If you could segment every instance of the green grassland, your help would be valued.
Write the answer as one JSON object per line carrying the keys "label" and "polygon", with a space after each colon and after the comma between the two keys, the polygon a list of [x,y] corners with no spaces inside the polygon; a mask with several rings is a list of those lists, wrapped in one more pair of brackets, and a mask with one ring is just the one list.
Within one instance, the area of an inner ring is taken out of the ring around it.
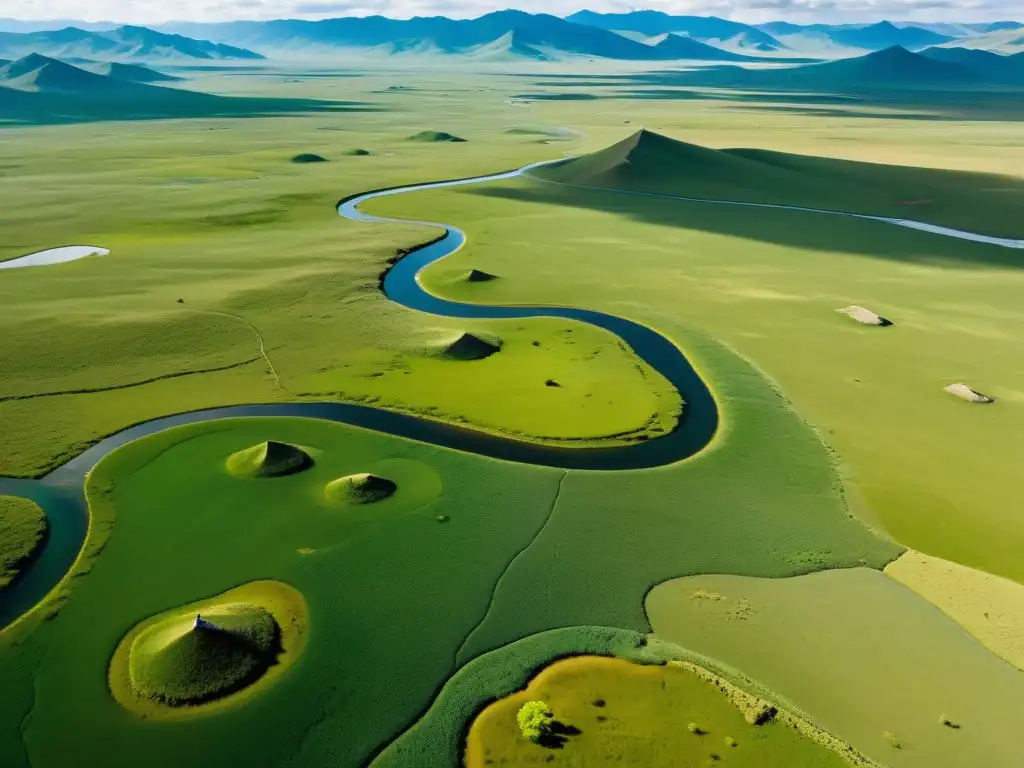
{"label": "green grassland", "polygon": [[[1024,536],[1005,484],[1019,462],[1024,393],[1018,356],[1020,278],[1011,252],[853,220],[653,200],[520,180],[478,188],[423,192],[371,203],[373,213],[453,223],[469,233],[467,247],[425,273],[426,288],[458,300],[581,306],[625,316],[657,329],[686,351],[721,405],[721,427],[708,448],[684,463],[643,471],[569,472],[499,462],[334,424],[296,419],[229,420],[179,428],[127,445],[102,461],[86,482],[93,519],[85,553],[47,607],[0,636],[0,764],[24,768],[98,762],[108,766],[251,765],[362,765],[412,725],[378,760],[381,765],[457,765],[466,724],[488,702],[522,688],[537,669],[566,654],[596,653],[657,662],[643,636],[652,627],[775,688],[826,728],[897,767],[976,748],[999,764],[1010,752],[1018,692],[992,656],[920,598],[874,571],[898,556],[901,546],[868,530],[862,520],[921,550],[1021,580]],[[111,255],[51,268],[7,271],[0,280],[0,358],[26,370],[0,393],[0,474],[39,474],[102,435],[161,414],[228,403],[341,399],[381,405],[515,435],[594,444],[614,435],[663,432],[680,408],[679,397],[608,334],[561,320],[458,322],[403,310],[381,296],[377,276],[397,250],[436,236],[436,230],[339,221],[332,205],[347,194],[414,181],[469,176],[559,156],[571,146],[512,131],[585,131],[585,148],[607,147],[642,124],[692,142],[993,173],[1024,157],[1016,126],[994,122],[951,125],[838,108],[827,116],[792,111],[784,93],[769,105],[715,95],[690,100],[605,98],[513,106],[506,99],[534,88],[539,75],[398,71],[215,73],[201,83],[217,93],[367,100],[381,111],[244,121],[192,120],[6,131],[0,144],[2,259],[68,242],[110,247]],[[108,691],[106,669],[120,642],[143,622],[259,579],[290,584],[309,605],[308,645],[274,683],[213,715],[155,724],[123,710]],[[823,577],[763,581],[767,610],[724,618],[706,644],[682,599],[655,616],[652,597],[700,573],[779,578],[860,565],[805,599],[775,599],[773,590]],[[1000,199],[1019,200],[1017,181],[944,175],[940,206],[967,221],[1003,226]],[[234,476],[227,459],[266,442],[297,446],[313,463],[278,478]],[[862,714],[868,686],[896,667],[893,679],[935,694],[962,729],[945,727],[911,690],[892,694],[911,709]],[[809,650],[781,672],[760,660],[798,645],[789,630],[834,615],[847,634],[822,636],[853,661]],[[831,173],[871,206],[885,203],[860,166],[819,163],[775,175]],[[968,406],[940,390],[960,379],[999,399],[986,410]],[[833,310],[859,303],[895,321],[892,328],[862,328]],[[465,334],[501,343],[469,360],[449,349]],[[367,502],[365,475],[395,483],[394,494]],[[450,132],[466,143],[409,141],[423,129]],[[965,665],[946,681],[935,672],[944,653]],[[824,672],[841,676],[828,692],[804,680]],[[852,670],[864,673],[848,705],[842,686]],[[733,640],[778,606],[763,632]],[[908,626],[906,642],[886,630],[885,619]],[[300,153],[316,153],[328,163],[293,164]],[[937,638],[915,667],[910,656]],[[960,177],[977,196],[955,193]],[[500,279],[469,280],[471,269]]]}
{"label": "green grassland", "polygon": [[[0,191],[10,203],[0,214],[2,260],[65,243],[93,243],[111,249],[111,255],[53,267],[6,271],[0,283],[0,356],[19,376],[5,376],[0,392],[0,418],[7,426],[0,438],[0,474],[37,476],[99,437],[161,414],[232,403],[331,398],[369,402],[513,434],[530,434],[544,424],[547,438],[587,440],[674,424],[679,399],[649,367],[641,365],[606,333],[572,323],[535,321],[462,323],[426,317],[390,304],[377,290],[377,276],[397,250],[437,235],[428,228],[362,224],[339,219],[333,205],[341,197],[375,187],[496,171],[555,153],[505,131],[510,119],[474,90],[444,100],[447,125],[474,140],[460,145],[407,141],[447,94],[438,88],[400,97],[401,110],[391,111],[394,96],[375,96],[385,110],[341,118],[319,115],[240,121],[221,119],[124,123],[114,136],[103,125],[6,130],[0,151]],[[439,347],[466,331],[496,334],[506,342],[501,354],[474,365],[452,364],[436,354]],[[389,75],[331,79],[327,92],[341,84],[368,97]],[[278,78],[251,76],[252,86],[274,94],[284,89]],[[289,160],[303,149],[326,157],[327,163],[296,165]],[[227,90],[249,77],[211,76],[211,88]],[[545,391],[547,377],[565,382],[563,391]],[[371,157],[347,156],[353,146],[372,149]],[[539,381],[523,368],[536,366]],[[537,400],[536,412],[522,405]]]}
{"label": "green grassland", "polygon": [[[192,764],[198,752],[211,764],[360,764],[416,718],[454,668],[456,653],[467,633],[486,612],[494,584],[510,559],[531,540],[549,513],[561,471],[506,464],[334,424],[303,419],[245,419],[186,426],[131,443],[110,456],[90,474],[88,488],[93,517],[100,522],[59,614],[44,623],[24,622],[4,634],[0,662],[6,691],[0,706],[0,763],[7,766],[101,763],[112,766]],[[126,713],[108,693],[105,670],[115,649],[138,622],[198,601],[232,598],[221,594],[237,585],[266,578],[286,583],[302,594],[309,609],[308,641],[302,654],[273,684],[210,717],[193,717],[159,725]],[[224,463],[231,454],[268,439],[304,446],[316,463],[307,470],[283,477],[245,479],[229,474]],[[358,508],[331,503],[324,495],[325,485],[336,478],[363,472],[394,478],[401,489],[390,498]],[[75,739],[55,738],[54,723]]]}
{"label": "green grassland", "polygon": [[817,724],[883,764],[898,768],[964,765],[1018,766],[1021,746],[1008,735],[1024,702],[1020,672],[990,653],[956,623],[888,576],[869,569],[852,569],[779,580],[763,580],[724,575],[691,577],[657,586],[645,602],[656,636],[713,657],[753,678],[807,713]]}
{"label": "green grassland", "polygon": [[18,576],[23,565],[30,559],[44,539],[47,531],[47,521],[44,511],[32,500],[14,497],[0,496],[0,588],[6,586]]}
{"label": "green grassland", "polygon": [[[668,768],[684,765],[756,766],[760,768],[842,768],[849,765],[840,755],[803,737],[800,732],[779,722],[751,725],[716,685],[679,666],[645,666],[618,659],[585,656],[559,661],[539,673],[524,690],[492,704],[476,717],[468,734],[466,767],[546,765],[565,766],[626,764]],[[545,701],[563,730],[570,730],[554,746],[532,743],[520,735],[515,714],[527,700]]]}
{"label": "green grassland", "polygon": [[[1017,554],[1024,545],[1024,531],[1004,482],[1024,457],[1018,436],[1024,427],[1024,370],[1014,350],[1024,326],[1018,251],[935,236],[878,223],[806,213],[706,205],[578,189],[520,179],[473,189],[428,191],[407,196],[401,207],[406,215],[432,215],[479,234],[462,251],[426,271],[425,285],[457,300],[469,292],[451,277],[471,267],[503,276],[485,289],[495,302],[573,303],[624,315],[665,330],[658,316],[670,314],[679,324],[703,330],[756,365],[779,386],[803,417],[818,428],[841,461],[848,503],[861,518],[913,548],[1022,581],[1024,566]],[[977,410],[944,393],[942,387],[961,380],[999,399],[994,409]],[[861,327],[833,311],[856,302],[896,322],[887,329]],[[1020,181],[991,175],[992,189],[1015,190]],[[370,204],[380,214],[396,213],[398,201],[382,199]],[[947,170],[949,189],[961,178],[969,189],[976,178]],[[1005,215],[1002,234],[1013,234],[1016,219]],[[942,144],[935,143],[933,162],[942,161]],[[981,195],[977,215],[989,215]],[[895,148],[884,147],[878,157],[888,158]],[[894,210],[910,217],[914,206]],[[557,231],[557,238],[533,234]]]}

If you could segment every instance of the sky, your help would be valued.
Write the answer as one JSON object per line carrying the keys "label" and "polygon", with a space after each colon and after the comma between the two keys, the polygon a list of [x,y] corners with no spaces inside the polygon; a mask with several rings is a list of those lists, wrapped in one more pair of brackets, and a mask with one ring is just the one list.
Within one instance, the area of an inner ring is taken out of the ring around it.
{"label": "sky", "polygon": [[[473,17],[509,6],[492,0],[0,0],[0,17],[18,19],[58,19],[153,24],[174,20],[213,21],[245,19],[300,18],[316,19],[337,16],[360,16],[378,14],[401,18],[419,15],[445,15],[453,17]],[[515,7],[528,11],[566,15],[584,7],[597,11],[618,12],[647,8],[678,14],[715,15],[751,23],[779,20],[801,23],[822,22],[828,23],[871,22],[883,19],[921,21],[992,21],[1024,17],[1020,0],[656,0],[640,5],[623,0],[518,0]]]}

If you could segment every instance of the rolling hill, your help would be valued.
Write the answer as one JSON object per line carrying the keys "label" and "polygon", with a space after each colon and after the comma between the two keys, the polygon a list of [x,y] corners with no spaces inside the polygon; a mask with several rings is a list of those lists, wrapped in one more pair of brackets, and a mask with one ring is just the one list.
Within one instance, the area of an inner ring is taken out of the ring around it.
{"label": "rolling hill", "polygon": [[444,17],[419,17],[403,20],[375,16],[328,19],[319,21],[281,20],[262,22],[231,22],[219,24],[177,24],[167,28],[193,35],[199,35],[238,46],[254,47],[281,55],[333,54],[343,49],[370,50],[380,53],[404,53],[473,54],[477,56],[514,57],[542,60],[579,56],[626,60],[668,60],[682,57],[721,61],[738,60],[737,55],[707,45],[683,47],[673,40],[659,47],[599,27],[577,23],[547,14],[530,14],[522,11],[506,10],[487,14],[475,19],[451,19]]}
{"label": "rolling hill", "polygon": [[[948,171],[853,161],[748,148],[714,149],[680,141],[644,129],[603,150],[532,170],[529,175],[564,184],[705,199],[770,203],[900,217],[899,201],[928,198],[929,208],[915,211],[915,216],[927,221],[929,216],[945,220],[947,225],[982,230],[975,218],[981,200],[983,206],[1011,220],[1020,203],[992,184],[992,177],[984,174],[952,174]],[[619,205],[625,198],[609,196],[580,198],[578,190],[561,188],[559,194],[572,203]],[[737,217],[746,216],[737,208]]]}
{"label": "rolling hill", "polygon": [[1024,52],[1010,55],[1004,55],[986,50],[958,47],[933,47],[919,51],[920,55],[930,59],[960,65],[972,71],[989,82],[1008,84],[1024,84]]}
{"label": "rolling hill", "polygon": [[146,28],[127,26],[104,32],[88,31],[73,27],[52,31],[21,33],[0,33],[0,55],[11,58],[21,57],[34,53],[60,59],[77,58],[116,60],[132,59],[153,60],[254,60],[263,58],[260,54],[240,48],[158,32]]}
{"label": "rolling hill", "polygon": [[353,108],[351,104],[308,100],[228,97],[151,84],[154,78],[166,80],[167,76],[146,68],[116,63],[91,62],[88,69],[34,53],[0,66],[0,125],[30,125],[103,121],[203,117],[249,117],[300,112],[335,112]]}
{"label": "rolling hill", "polygon": [[915,90],[968,87],[996,83],[994,79],[957,62],[938,60],[895,46],[890,48],[855,57],[792,67],[768,69],[750,69],[729,65],[680,73],[674,77],[676,82],[720,87],[753,88],[776,90],[784,89],[841,92],[889,89]]}
{"label": "rolling hill", "polygon": [[84,60],[71,60],[67,62],[87,71],[112,78],[117,80],[140,83],[165,83],[181,81],[183,78],[167,74],[141,65],[119,62]]}

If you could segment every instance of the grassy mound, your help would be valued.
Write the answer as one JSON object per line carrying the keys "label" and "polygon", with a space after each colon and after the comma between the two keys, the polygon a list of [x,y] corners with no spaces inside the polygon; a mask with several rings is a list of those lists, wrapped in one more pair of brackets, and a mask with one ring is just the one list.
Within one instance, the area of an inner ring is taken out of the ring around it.
{"label": "grassy mound", "polygon": [[48,526],[44,511],[31,500],[17,497],[0,496],[0,589],[12,582],[20,574],[20,569],[33,555],[44,539]]}
{"label": "grassy mound", "polygon": [[477,269],[472,269],[466,278],[468,282],[488,282],[497,279],[497,276]]}
{"label": "grassy mound", "polygon": [[342,501],[353,504],[367,504],[376,502],[392,496],[396,491],[398,486],[391,480],[368,473],[360,473],[337,479],[327,485],[325,491],[327,498],[333,501]]}
{"label": "grassy mound", "polygon": [[410,137],[410,140],[424,142],[446,142],[459,143],[466,142],[466,139],[445,132],[435,131],[422,131]]}
{"label": "grassy mound", "polygon": [[201,703],[235,691],[262,675],[273,662],[279,647],[279,627],[274,617],[263,607],[240,603],[228,603],[204,608],[201,614],[181,610],[145,630],[132,643],[129,658],[130,685],[138,696],[174,706]]}
{"label": "grassy mound", "polygon": [[327,159],[320,155],[312,153],[301,153],[291,158],[291,162],[300,164],[317,163],[327,162]]}
{"label": "grassy mound", "polygon": [[233,475],[250,478],[265,477],[276,477],[294,474],[310,467],[313,463],[312,458],[298,446],[275,441],[268,441],[237,452],[231,455],[226,462],[228,471]]}
{"label": "grassy mound", "polygon": [[501,341],[497,339],[488,340],[470,333],[464,333],[457,340],[446,346],[442,352],[442,357],[449,359],[466,361],[483,359],[501,350]]}
{"label": "grassy mound", "polygon": [[371,151],[361,148],[355,148],[345,153],[346,155],[351,156],[367,156],[371,155]]}

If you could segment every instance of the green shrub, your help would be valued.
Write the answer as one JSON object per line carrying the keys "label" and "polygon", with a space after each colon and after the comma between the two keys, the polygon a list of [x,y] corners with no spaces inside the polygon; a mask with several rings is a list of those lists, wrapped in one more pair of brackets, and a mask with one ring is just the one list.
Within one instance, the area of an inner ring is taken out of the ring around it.
{"label": "green shrub", "polygon": [[526,702],[517,713],[517,722],[523,736],[536,743],[540,741],[551,734],[554,719],[551,711],[546,702],[534,700]]}

